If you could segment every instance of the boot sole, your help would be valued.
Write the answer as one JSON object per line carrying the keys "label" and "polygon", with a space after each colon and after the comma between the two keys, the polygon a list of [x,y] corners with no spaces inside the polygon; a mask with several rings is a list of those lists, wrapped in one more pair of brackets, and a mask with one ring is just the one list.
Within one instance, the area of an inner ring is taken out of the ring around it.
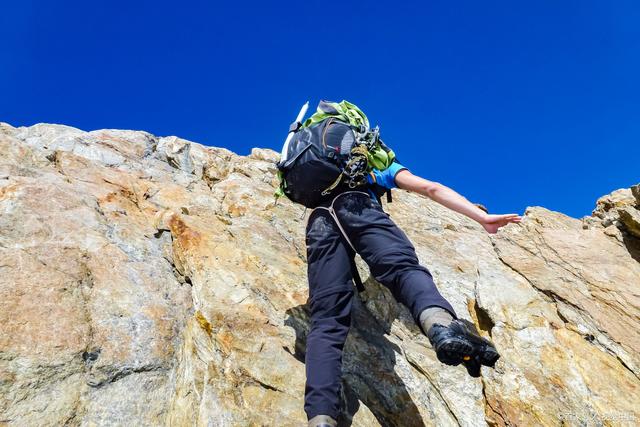
{"label": "boot sole", "polygon": [[473,346],[467,341],[460,338],[453,337],[443,341],[438,347],[436,354],[440,362],[453,366],[457,366],[463,362],[464,358],[473,352]]}
{"label": "boot sole", "polygon": [[486,345],[481,354],[480,361],[481,359],[481,364],[493,368],[495,364],[500,357],[499,353],[494,348]]}
{"label": "boot sole", "polygon": [[442,342],[436,352],[438,358],[441,362],[452,366],[456,366],[462,363],[475,359],[479,361],[481,365],[487,366],[493,368],[500,356],[496,350],[491,346],[486,344],[480,345],[474,345],[474,343],[461,338],[453,337]]}

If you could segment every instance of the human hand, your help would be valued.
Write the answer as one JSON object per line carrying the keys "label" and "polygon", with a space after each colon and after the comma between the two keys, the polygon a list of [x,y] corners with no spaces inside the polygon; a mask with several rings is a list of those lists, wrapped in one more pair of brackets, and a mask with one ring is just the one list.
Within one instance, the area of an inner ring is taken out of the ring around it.
{"label": "human hand", "polygon": [[487,214],[480,223],[484,227],[487,232],[491,234],[495,234],[498,229],[510,223],[518,223],[521,221],[522,217],[517,214],[509,214],[499,215]]}

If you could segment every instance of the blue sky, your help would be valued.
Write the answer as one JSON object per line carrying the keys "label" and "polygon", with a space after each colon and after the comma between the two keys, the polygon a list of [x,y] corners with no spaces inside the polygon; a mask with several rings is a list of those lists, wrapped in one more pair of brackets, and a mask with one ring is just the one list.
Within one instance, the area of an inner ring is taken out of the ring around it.
{"label": "blue sky", "polygon": [[289,124],[304,101],[348,99],[360,106],[381,129],[384,140],[413,172],[445,184],[496,213],[523,212],[526,206],[540,205],[578,217],[589,214],[598,196],[640,182],[640,2],[563,1],[513,2],[444,1],[335,3],[314,1],[287,2],[39,1],[24,0],[5,3],[0,18],[0,120],[18,126],[42,122],[61,123],[87,130],[106,128],[143,129],[158,135],[176,135],[208,145],[223,146],[245,155],[255,146],[280,149]]}

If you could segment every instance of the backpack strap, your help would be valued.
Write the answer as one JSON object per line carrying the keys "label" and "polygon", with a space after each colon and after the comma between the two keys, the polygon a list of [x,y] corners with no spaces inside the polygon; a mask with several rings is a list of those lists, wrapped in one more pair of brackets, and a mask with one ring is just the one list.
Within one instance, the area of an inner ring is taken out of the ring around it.
{"label": "backpack strap", "polygon": [[299,121],[295,121],[291,123],[289,127],[289,131],[290,133],[294,133],[298,131],[302,126],[302,123]]}

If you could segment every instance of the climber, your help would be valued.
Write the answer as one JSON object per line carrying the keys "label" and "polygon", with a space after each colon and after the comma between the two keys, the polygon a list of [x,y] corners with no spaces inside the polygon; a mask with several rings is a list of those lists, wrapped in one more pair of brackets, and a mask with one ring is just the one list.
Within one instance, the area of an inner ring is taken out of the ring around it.
{"label": "climber", "polygon": [[[314,208],[308,218],[306,235],[311,326],[307,339],[305,363],[306,367],[305,409],[310,427],[335,427],[339,411],[342,357],[343,346],[350,328],[354,283],[361,285],[353,259],[356,252],[364,259],[375,279],[390,289],[396,300],[406,306],[429,340],[441,362],[453,366],[463,364],[471,376],[480,376],[480,365],[493,367],[499,356],[493,344],[481,336],[472,323],[458,318],[452,306],[439,292],[429,271],[419,263],[413,245],[381,207],[380,196],[396,187],[423,195],[478,222],[488,233],[495,233],[500,227],[522,220],[518,214],[490,215],[448,187],[416,176],[395,159],[395,154],[378,139],[376,127],[372,138],[367,118],[356,106],[347,102],[331,103],[323,101],[310,119],[291,128],[295,135],[279,163],[281,182],[280,192],[297,202]],[[334,152],[333,164],[342,166],[335,169],[330,177],[323,177],[318,165],[327,152]],[[357,168],[358,151],[352,148],[366,144],[366,173],[358,175]],[[336,160],[345,153],[350,154],[341,161]],[[316,151],[315,140],[322,148]]]}

